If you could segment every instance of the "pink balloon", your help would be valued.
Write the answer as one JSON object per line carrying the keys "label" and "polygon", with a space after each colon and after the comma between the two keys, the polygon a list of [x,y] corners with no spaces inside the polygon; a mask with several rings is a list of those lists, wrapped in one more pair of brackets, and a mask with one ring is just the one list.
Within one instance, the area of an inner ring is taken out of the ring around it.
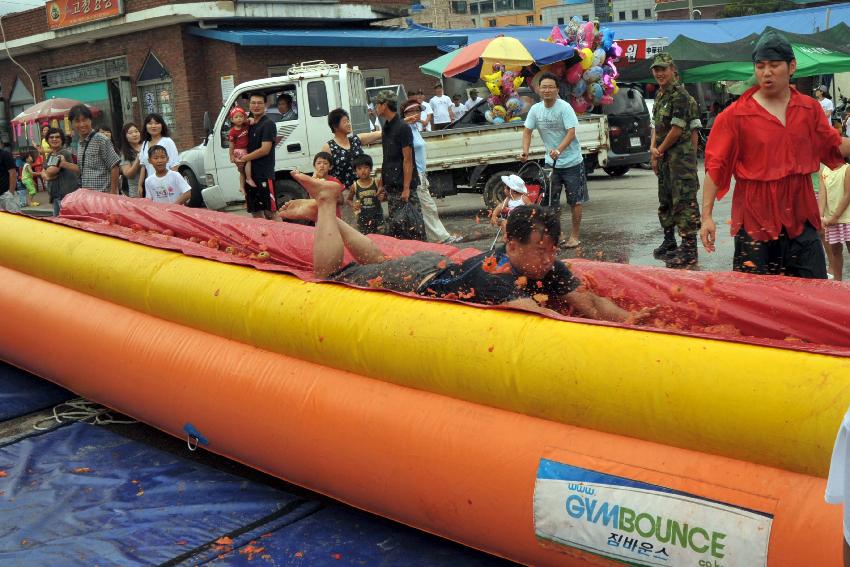
{"label": "pink balloon", "polygon": [[567,40],[563,35],[560,28],[556,24],[552,29],[549,36],[550,41],[558,44],[565,45],[567,44]]}
{"label": "pink balloon", "polygon": [[573,98],[569,101],[571,105],[577,114],[581,114],[587,111],[590,106],[587,101],[583,98]]}
{"label": "pink balloon", "polygon": [[602,105],[608,105],[613,103],[613,97],[609,95],[605,95],[601,98],[600,103]]}
{"label": "pink balloon", "polygon": [[613,61],[614,60],[609,59],[606,64],[610,66],[612,70],[612,72],[610,76],[615,79],[619,76],[619,73],[617,68]]}
{"label": "pink balloon", "polygon": [[614,51],[614,57],[619,58],[622,56],[623,52],[622,48],[615,42],[612,46],[612,48]]}
{"label": "pink balloon", "polygon": [[584,72],[581,63],[577,63],[567,71],[566,75],[566,79],[569,84],[575,84],[581,79]]}
{"label": "pink balloon", "polygon": [[583,40],[587,47],[591,48],[594,42],[595,34],[595,28],[593,22],[587,22],[580,27],[583,36]]}

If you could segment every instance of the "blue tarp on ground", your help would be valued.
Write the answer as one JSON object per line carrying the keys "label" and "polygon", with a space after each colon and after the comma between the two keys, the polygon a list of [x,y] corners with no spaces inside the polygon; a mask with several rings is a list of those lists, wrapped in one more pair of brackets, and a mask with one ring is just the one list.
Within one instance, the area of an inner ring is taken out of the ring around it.
{"label": "blue tarp on ground", "polygon": [[0,500],[0,565],[146,565],[163,563],[259,520],[307,509],[310,503],[278,490],[180,458],[113,433],[101,427],[77,423],[44,434],[29,437],[0,449]]}
{"label": "blue tarp on ground", "polygon": [[368,566],[394,565],[440,567],[500,567],[512,564],[441,539],[347,507],[315,498],[301,497],[200,464],[113,433],[103,427],[75,423],[0,447],[0,565],[196,565],[210,562],[227,565]]}
{"label": "blue tarp on ground", "polygon": [[[671,42],[681,35],[700,41],[716,43],[738,40],[753,33],[761,33],[768,26],[793,33],[808,34],[824,30],[841,22],[850,24],[850,2],[795,10],[734,18],[691,20],[649,20],[605,23],[601,26],[614,30],[616,38],[625,39],[666,38]],[[548,37],[552,25],[546,26],[515,26],[500,28],[479,28],[451,29],[452,33],[467,35],[467,44],[502,34],[525,40],[532,40]],[[450,51],[458,47],[458,43],[440,45],[442,51]],[[430,29],[413,24],[412,29]]]}
{"label": "blue tarp on ground", "polygon": [[259,565],[329,567],[361,566],[378,567],[504,567],[513,563],[475,552],[461,546],[350,508],[332,505],[274,532],[267,533],[244,546],[214,560],[211,565],[250,567]]}
{"label": "blue tarp on ground", "polygon": [[71,392],[8,364],[0,361],[0,421],[4,421],[48,408],[56,405],[74,397]]}

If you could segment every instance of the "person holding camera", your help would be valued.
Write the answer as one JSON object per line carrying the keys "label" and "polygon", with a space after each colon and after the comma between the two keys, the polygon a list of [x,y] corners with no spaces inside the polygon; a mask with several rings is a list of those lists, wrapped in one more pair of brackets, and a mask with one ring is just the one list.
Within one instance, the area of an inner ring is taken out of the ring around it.
{"label": "person holding camera", "polygon": [[53,127],[47,131],[46,137],[49,147],[49,152],[46,157],[43,171],[40,174],[46,185],[53,204],[53,216],[60,216],[61,204],[63,198],[74,191],[79,187],[79,177],[80,169],[73,160],[70,150],[65,148],[65,135],[61,129]]}

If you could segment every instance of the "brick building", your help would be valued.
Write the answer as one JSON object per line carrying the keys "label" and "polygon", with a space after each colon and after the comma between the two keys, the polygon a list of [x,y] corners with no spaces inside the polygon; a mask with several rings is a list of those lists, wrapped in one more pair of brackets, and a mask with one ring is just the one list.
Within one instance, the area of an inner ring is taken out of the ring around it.
{"label": "brick building", "polygon": [[[309,0],[305,2],[152,0],[91,0],[87,5],[113,8],[113,14],[90,14],[81,21],[72,17],[70,27],[56,27],[64,18],[63,7],[70,12],[85,3],[78,0],[52,0],[43,7],[2,17],[6,44],[18,66],[11,61],[4,49],[0,54],[0,137],[17,145],[17,140],[7,121],[36,100],[62,96],[94,104],[104,112],[96,121],[118,130],[125,121],[139,122],[149,111],[163,113],[180,150],[195,145],[203,138],[203,112],[216,113],[231,85],[284,72],[293,63],[318,59],[359,66],[370,85],[404,83],[408,89],[429,88],[434,81],[420,73],[418,66],[442,54],[435,46],[462,42],[466,38],[434,31],[373,28],[368,24],[402,14],[408,5],[395,0]],[[226,33],[234,31],[255,32],[250,43],[244,33]]]}

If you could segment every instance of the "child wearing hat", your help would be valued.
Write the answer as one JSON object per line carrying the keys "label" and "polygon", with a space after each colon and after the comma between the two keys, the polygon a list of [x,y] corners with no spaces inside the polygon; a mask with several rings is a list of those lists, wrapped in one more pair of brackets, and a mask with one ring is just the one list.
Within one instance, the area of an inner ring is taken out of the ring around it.
{"label": "child wearing hat", "polygon": [[240,191],[244,192],[244,185],[247,184],[252,187],[256,187],[256,183],[253,181],[251,173],[251,162],[237,163],[236,160],[245,156],[248,152],[247,150],[249,138],[249,120],[246,112],[237,105],[230,111],[229,116],[231,123],[231,128],[228,134],[228,138],[230,142],[230,159],[232,163],[235,163],[240,175]]}
{"label": "child wearing hat", "polygon": [[491,214],[491,224],[496,225],[503,225],[511,211],[520,206],[532,204],[528,196],[528,190],[523,180],[518,175],[512,174],[507,176],[501,176],[501,180],[504,184],[504,189],[505,199],[498,205],[494,209]]}

